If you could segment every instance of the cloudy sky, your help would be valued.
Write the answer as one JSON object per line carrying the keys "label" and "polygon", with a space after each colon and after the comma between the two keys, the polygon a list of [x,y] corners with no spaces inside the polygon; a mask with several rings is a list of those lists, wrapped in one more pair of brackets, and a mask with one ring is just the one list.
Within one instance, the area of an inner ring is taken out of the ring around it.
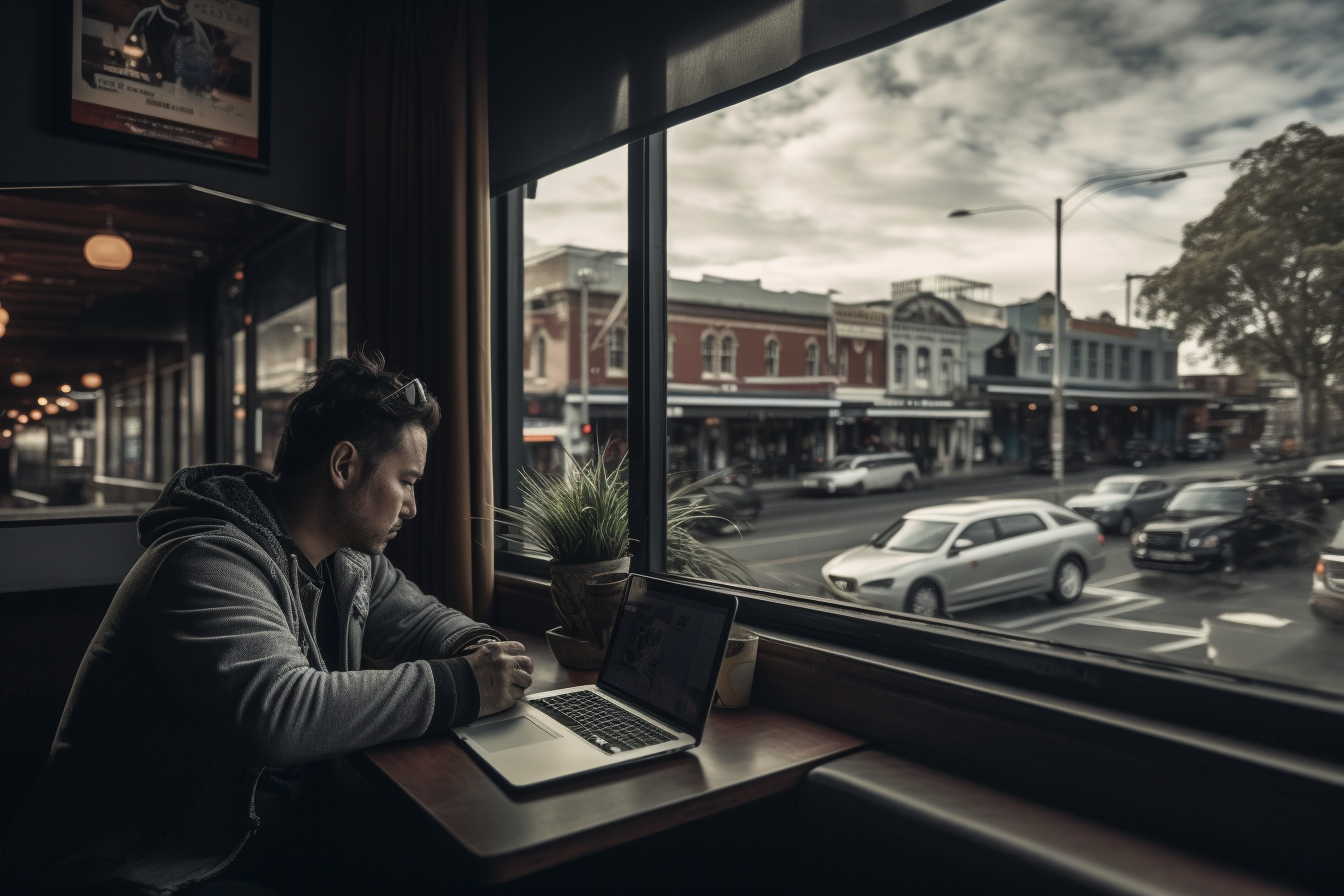
{"label": "cloudy sky", "polygon": [[[770,94],[681,126],[669,134],[669,257],[674,276],[696,279],[703,273],[762,281],[771,290],[838,290],[841,302],[885,296],[892,281],[943,273],[989,282],[999,304],[1038,294],[1053,287],[1053,231],[1046,221],[1026,211],[947,219],[947,210],[1024,203],[1050,210],[1054,199],[1095,175],[1232,158],[1304,119],[1334,134],[1344,129],[1344,5],[1335,0],[1054,0],[1007,0],[987,11],[907,42],[820,72]],[[1076,314],[1124,313],[1124,273],[1146,273],[1177,260],[1182,225],[1210,212],[1232,180],[1226,165],[1191,167],[1187,180],[1115,191],[1087,204],[1064,228],[1064,297]],[[619,150],[544,179],[526,210],[527,252],[565,243],[608,249],[625,249],[625,151]]]}

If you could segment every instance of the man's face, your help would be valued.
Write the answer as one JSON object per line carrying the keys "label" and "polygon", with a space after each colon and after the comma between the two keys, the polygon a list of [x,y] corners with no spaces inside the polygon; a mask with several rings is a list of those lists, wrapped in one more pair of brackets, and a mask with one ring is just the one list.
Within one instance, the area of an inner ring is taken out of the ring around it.
{"label": "man's face", "polygon": [[419,425],[408,425],[403,430],[404,436],[399,446],[384,456],[371,474],[361,465],[360,475],[353,487],[343,493],[338,509],[338,523],[347,546],[370,555],[382,553],[405,521],[416,515],[414,487],[423,474],[427,451],[427,435]]}

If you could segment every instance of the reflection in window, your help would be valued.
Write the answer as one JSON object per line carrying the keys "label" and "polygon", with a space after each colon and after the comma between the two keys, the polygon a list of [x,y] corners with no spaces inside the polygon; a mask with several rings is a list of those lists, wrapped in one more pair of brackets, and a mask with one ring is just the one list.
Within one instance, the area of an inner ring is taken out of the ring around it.
{"label": "reflection in window", "polygon": [[772,338],[767,340],[765,347],[765,370],[766,376],[774,377],[779,376],[780,345],[777,339]]}
{"label": "reflection in window", "polygon": [[305,374],[315,371],[317,362],[316,337],[317,314],[316,299],[310,297],[256,324],[258,412],[256,438],[257,466],[268,470],[272,468],[289,401],[302,389]]}

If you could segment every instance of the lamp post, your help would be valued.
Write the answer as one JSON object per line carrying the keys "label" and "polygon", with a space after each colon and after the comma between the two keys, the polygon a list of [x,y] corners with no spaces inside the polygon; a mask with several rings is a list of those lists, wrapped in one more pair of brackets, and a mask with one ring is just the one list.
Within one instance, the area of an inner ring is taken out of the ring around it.
{"label": "lamp post", "polygon": [[[1053,225],[1055,233],[1055,301],[1052,360],[1052,400],[1050,438],[1055,502],[1062,504],[1064,468],[1064,436],[1065,420],[1064,397],[1064,351],[1066,330],[1062,297],[1062,226],[1087,203],[1103,193],[1127,187],[1178,180],[1188,177],[1187,171],[1163,168],[1106,175],[1089,179],[1065,196],[1055,200],[1053,217],[1037,206],[1019,204],[973,209],[956,209],[948,213],[949,219],[1002,211],[1028,211],[1038,214]],[[1067,210],[1066,205],[1083,191],[1103,183]],[[1227,164],[1227,159],[1188,166]]]}
{"label": "lamp post", "polygon": [[590,359],[588,325],[589,321],[589,286],[598,280],[595,268],[585,267],[576,271],[575,275],[580,287],[579,337],[580,381],[581,400],[580,405],[580,434],[585,435],[584,444],[586,450],[589,443],[583,428],[589,424],[589,397]]}

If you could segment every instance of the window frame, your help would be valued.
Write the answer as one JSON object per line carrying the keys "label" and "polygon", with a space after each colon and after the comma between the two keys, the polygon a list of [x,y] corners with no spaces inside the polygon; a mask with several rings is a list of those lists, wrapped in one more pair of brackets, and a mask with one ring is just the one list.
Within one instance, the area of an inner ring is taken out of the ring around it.
{"label": "window frame", "polygon": [[[1267,681],[1233,670],[1047,641],[1006,630],[990,630],[949,619],[929,619],[856,606],[825,598],[667,575],[691,587],[737,595],[740,623],[849,650],[865,650],[881,661],[923,663],[934,680],[955,686],[977,679],[1067,698],[1090,710],[1116,710],[1140,721],[1184,726],[1315,759],[1337,762],[1333,745],[1344,739],[1344,700],[1311,687]],[[632,572],[663,575],[666,542],[667,376],[666,220],[666,133],[659,132],[629,144],[629,232],[630,284],[628,429],[632,455],[646,460],[630,467],[630,517],[633,544]],[[493,199],[492,319],[495,323],[496,371],[495,414],[497,503],[506,507],[514,497],[521,458],[522,332],[521,302],[508,302],[510,296],[522,298],[522,192],[521,188]],[[496,568],[502,572],[530,576],[539,588],[549,576],[548,558],[510,551],[497,539]]]}
{"label": "window frame", "polygon": [[772,334],[765,338],[763,358],[764,356],[765,375],[769,377],[779,377],[779,373],[782,353],[780,340]]}

